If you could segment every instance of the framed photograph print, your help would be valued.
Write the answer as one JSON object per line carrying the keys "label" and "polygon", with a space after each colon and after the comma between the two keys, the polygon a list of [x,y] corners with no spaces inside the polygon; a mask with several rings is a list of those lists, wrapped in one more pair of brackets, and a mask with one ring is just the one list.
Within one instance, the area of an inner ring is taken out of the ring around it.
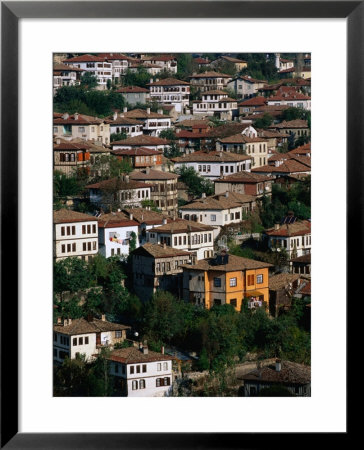
{"label": "framed photograph print", "polygon": [[361,1],[152,1],[1,2],[1,17],[1,446],[5,448],[256,448],[271,443],[290,446],[335,433],[335,439],[349,439],[347,398],[348,298],[361,271],[363,120],[363,39],[364,7]]}

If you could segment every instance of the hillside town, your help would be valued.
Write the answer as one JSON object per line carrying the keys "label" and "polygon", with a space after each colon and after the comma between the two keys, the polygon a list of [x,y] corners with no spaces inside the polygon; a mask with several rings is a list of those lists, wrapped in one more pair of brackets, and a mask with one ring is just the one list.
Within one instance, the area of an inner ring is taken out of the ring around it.
{"label": "hillside town", "polygon": [[311,396],[311,57],[309,53],[195,53],[158,54],[122,53],[53,54],[53,178],[54,296],[53,351],[55,396],[199,397],[226,396],[254,397]]}

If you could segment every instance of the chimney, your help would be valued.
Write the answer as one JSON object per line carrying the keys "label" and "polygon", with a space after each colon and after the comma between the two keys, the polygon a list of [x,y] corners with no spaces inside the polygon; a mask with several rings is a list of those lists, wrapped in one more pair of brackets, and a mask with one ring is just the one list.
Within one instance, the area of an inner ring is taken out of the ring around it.
{"label": "chimney", "polygon": [[165,250],[167,246],[165,242],[163,243],[163,247]]}
{"label": "chimney", "polygon": [[219,153],[220,158],[221,157],[223,156],[222,151],[219,152]]}
{"label": "chimney", "polygon": [[151,85],[154,81],[153,78],[150,78],[150,83]]}
{"label": "chimney", "polygon": [[76,111],[74,114],[74,120],[78,120],[79,116],[79,115]]}
{"label": "chimney", "polygon": [[117,112],[114,112],[113,115],[113,120],[115,121],[117,118]]}
{"label": "chimney", "polygon": [[276,359],[275,368],[276,372],[280,372],[281,370],[281,361],[280,359]]}
{"label": "chimney", "polygon": [[133,220],[133,214],[130,214],[129,217],[130,220]]}
{"label": "chimney", "polygon": [[159,109],[157,110],[158,114],[164,115],[163,114],[163,109]]}
{"label": "chimney", "polygon": [[68,325],[71,325],[72,321],[72,319],[70,318],[68,318]]}
{"label": "chimney", "polygon": [[151,168],[147,167],[145,173],[148,174],[150,173],[150,169]]}
{"label": "chimney", "polygon": [[148,348],[145,344],[142,348],[142,350],[143,354],[147,355],[148,353]]}
{"label": "chimney", "polygon": [[129,175],[125,175],[125,182],[128,183],[129,183],[130,179]]}
{"label": "chimney", "polygon": [[61,141],[60,138],[56,138],[56,144],[59,145],[60,145]]}
{"label": "chimney", "polygon": [[63,318],[59,317],[57,319],[57,323],[59,326],[62,322],[62,319]]}
{"label": "chimney", "polygon": [[124,113],[127,113],[128,110],[127,107],[124,107],[123,110]]}
{"label": "chimney", "polygon": [[201,198],[206,198],[206,193],[202,193]]}
{"label": "chimney", "polygon": [[168,224],[167,223],[167,219],[165,218],[163,218],[162,223],[164,225]]}
{"label": "chimney", "polygon": [[161,353],[164,354],[164,346],[162,346],[161,349]]}
{"label": "chimney", "polygon": [[67,326],[68,324],[68,323],[67,319],[64,319],[63,326]]}
{"label": "chimney", "polygon": [[147,114],[150,115],[150,111],[151,113],[150,108],[149,106],[146,110]]}
{"label": "chimney", "polygon": [[279,222],[278,224],[277,222],[274,226],[275,231],[276,230],[279,230],[280,226]]}
{"label": "chimney", "polygon": [[159,82],[159,78],[156,78],[156,82]]}
{"label": "chimney", "polygon": [[66,120],[69,118],[69,114],[67,112],[63,114],[62,118]]}
{"label": "chimney", "polygon": [[106,316],[107,315],[103,314],[102,313],[101,320],[105,322],[106,320]]}
{"label": "chimney", "polygon": [[229,193],[227,190],[225,193],[225,198],[228,198],[229,197]]}

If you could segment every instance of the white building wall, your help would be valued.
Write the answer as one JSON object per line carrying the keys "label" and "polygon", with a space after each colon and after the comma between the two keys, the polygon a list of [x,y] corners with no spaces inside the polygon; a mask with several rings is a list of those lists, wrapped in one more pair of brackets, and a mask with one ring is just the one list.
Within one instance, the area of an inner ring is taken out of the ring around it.
{"label": "white building wall", "polygon": [[[71,355],[71,359],[76,358],[76,353],[85,354],[87,360],[93,359],[93,355],[97,353],[96,346],[96,333],[90,333],[88,334],[82,334],[75,336],[70,336]],[[88,337],[89,343],[85,345],[85,338]],[[74,345],[74,339],[77,339],[77,343],[78,344]],[[82,338],[82,344],[80,344],[80,338]]]}
{"label": "white building wall", "polygon": [[100,245],[100,253],[104,255],[107,258],[111,256],[124,255],[129,255],[129,240],[131,232],[134,232],[136,235],[136,248],[140,247],[139,246],[138,231],[138,226],[136,225],[134,226],[105,228],[103,231],[103,239],[104,245]]}
{"label": "white building wall", "polygon": [[[98,225],[97,221],[88,221],[86,222],[79,222],[55,224],[54,231],[55,236],[54,249],[56,259],[62,259],[68,257],[78,257],[88,255],[95,255],[98,251]],[[65,252],[62,252],[62,247],[64,244]],[[86,243],[86,250],[84,250],[84,243]],[[83,233],[83,226],[86,231],[87,232]],[[91,245],[91,250],[89,250],[89,242]],[[63,229],[64,235],[61,234]]]}

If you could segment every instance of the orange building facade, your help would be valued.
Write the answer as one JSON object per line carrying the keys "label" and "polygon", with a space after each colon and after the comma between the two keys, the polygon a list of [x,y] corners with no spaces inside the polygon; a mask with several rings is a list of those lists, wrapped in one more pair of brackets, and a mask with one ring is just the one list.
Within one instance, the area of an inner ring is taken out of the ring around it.
{"label": "orange building facade", "polygon": [[263,307],[269,310],[269,268],[271,264],[240,257],[233,255],[225,255],[216,258],[201,260],[197,264],[184,266],[183,291],[184,300],[209,309],[216,305],[231,304],[237,311],[241,310],[244,298],[248,300],[248,307],[251,308]]}

